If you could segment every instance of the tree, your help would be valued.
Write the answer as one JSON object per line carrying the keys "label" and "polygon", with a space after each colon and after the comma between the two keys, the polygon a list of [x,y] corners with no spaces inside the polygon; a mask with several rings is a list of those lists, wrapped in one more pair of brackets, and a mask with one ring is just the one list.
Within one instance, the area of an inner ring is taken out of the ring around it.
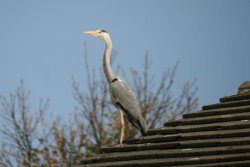
{"label": "tree", "polygon": [[195,84],[196,84],[196,80],[190,81],[184,83],[182,88],[180,94],[176,96],[173,93],[174,85],[176,78],[176,73],[179,63],[178,61],[174,67],[169,69],[165,72],[162,73],[161,78],[157,84],[153,78],[155,77],[150,73],[151,62],[148,57],[147,52],[144,58],[143,69],[142,75],[136,70],[132,68],[131,72],[133,79],[133,86],[137,96],[139,100],[143,115],[146,117],[147,126],[150,129],[161,126],[168,121],[173,121],[180,118],[184,113],[194,112],[197,108],[198,104],[198,98],[196,97],[196,93],[198,89]]}
{"label": "tree", "polygon": [[13,165],[32,167],[39,163],[39,148],[40,150],[39,139],[41,138],[45,138],[46,134],[41,134],[42,129],[41,125],[44,119],[44,113],[48,110],[49,102],[48,100],[43,103],[43,101],[40,102],[40,106],[38,111],[32,114],[31,109],[29,102],[29,96],[30,92],[25,89],[22,80],[20,84],[15,92],[10,94],[8,100],[5,96],[0,96],[0,115],[1,121],[3,125],[0,130],[1,134],[5,140],[2,147],[0,163],[4,166],[15,166]]}

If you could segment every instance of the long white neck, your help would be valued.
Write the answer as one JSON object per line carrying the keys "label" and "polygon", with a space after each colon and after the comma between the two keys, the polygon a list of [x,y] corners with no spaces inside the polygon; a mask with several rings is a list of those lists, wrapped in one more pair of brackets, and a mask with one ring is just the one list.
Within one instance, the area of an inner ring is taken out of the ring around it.
{"label": "long white neck", "polygon": [[112,70],[110,63],[110,59],[112,48],[112,42],[110,38],[106,38],[108,39],[105,39],[106,48],[105,49],[103,60],[103,66],[104,72],[108,81],[109,82],[113,82],[111,81],[115,78],[115,74]]}

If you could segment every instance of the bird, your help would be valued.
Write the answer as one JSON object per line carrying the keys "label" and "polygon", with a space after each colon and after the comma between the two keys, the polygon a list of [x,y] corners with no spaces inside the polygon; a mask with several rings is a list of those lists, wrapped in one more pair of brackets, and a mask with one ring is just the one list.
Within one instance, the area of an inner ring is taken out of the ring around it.
{"label": "bird", "polygon": [[132,90],[124,79],[113,71],[111,67],[110,60],[112,49],[112,41],[108,32],[102,29],[98,29],[94,31],[88,31],[84,32],[84,34],[91,35],[100,39],[104,41],[105,43],[105,49],[103,57],[103,69],[109,86],[110,92],[111,100],[113,104],[118,110],[120,114],[121,120],[120,122],[121,126],[119,143],[118,145],[122,146],[123,144],[124,137],[125,131],[125,126],[124,117],[136,128],[141,132],[142,136],[145,136],[147,132],[146,123],[144,118],[143,118],[139,102],[137,98]]}

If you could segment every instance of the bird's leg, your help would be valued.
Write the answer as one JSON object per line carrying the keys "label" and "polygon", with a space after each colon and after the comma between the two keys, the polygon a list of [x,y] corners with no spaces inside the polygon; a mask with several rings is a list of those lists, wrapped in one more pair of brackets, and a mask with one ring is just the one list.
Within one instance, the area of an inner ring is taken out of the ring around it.
{"label": "bird's leg", "polygon": [[121,120],[120,124],[121,126],[121,130],[120,137],[119,146],[122,146],[123,145],[123,141],[125,132],[124,131],[125,127],[124,116],[122,111],[120,110],[119,109]]}

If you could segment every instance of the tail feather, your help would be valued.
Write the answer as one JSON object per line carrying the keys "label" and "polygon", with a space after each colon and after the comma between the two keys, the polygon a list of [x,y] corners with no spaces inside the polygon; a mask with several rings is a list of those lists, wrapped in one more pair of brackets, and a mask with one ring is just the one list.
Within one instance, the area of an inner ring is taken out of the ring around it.
{"label": "tail feather", "polygon": [[140,115],[138,122],[139,128],[141,132],[142,135],[145,136],[147,132],[146,123],[143,117],[141,116]]}

